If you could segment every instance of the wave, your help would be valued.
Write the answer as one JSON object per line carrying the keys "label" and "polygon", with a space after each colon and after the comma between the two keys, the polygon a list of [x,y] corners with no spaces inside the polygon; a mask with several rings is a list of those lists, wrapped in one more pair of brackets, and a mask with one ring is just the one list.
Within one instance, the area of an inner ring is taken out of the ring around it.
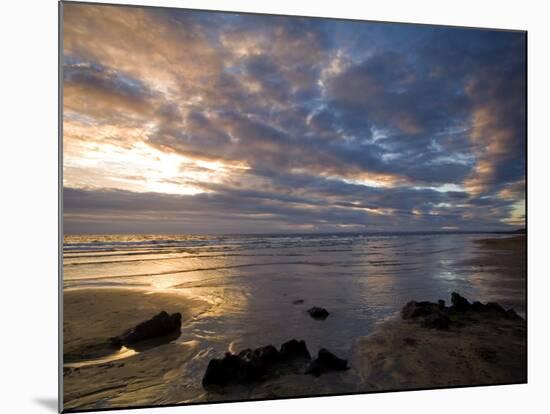
{"label": "wave", "polygon": [[65,280],[70,282],[79,281],[103,280],[110,279],[145,277],[187,273],[202,271],[212,271],[238,268],[253,267],[258,267],[280,265],[308,265],[321,267],[335,265],[335,266],[342,265],[346,266],[351,264],[348,261],[344,262],[318,262],[297,261],[293,262],[280,262],[258,263],[250,263],[234,265],[209,267],[188,269],[175,269],[167,271],[134,274],[98,276],[81,278],[71,278]]}
{"label": "wave", "polygon": [[[177,260],[186,259],[209,258],[243,257],[297,257],[308,256],[303,254],[241,254],[236,253],[232,254],[206,255],[195,255],[183,256],[169,257],[149,258],[118,260],[85,261],[72,262],[63,264],[66,266],[93,265],[102,264],[111,264],[118,263],[137,262],[154,261]],[[100,256],[92,256],[96,258]],[[117,254],[112,256],[118,256]]]}
{"label": "wave", "polygon": [[63,250],[66,255],[83,253],[127,251],[134,254],[140,251],[160,251],[170,249],[177,249],[181,250],[190,249],[194,250],[213,249],[238,250],[251,248],[258,249],[289,248],[296,247],[324,247],[349,246],[355,243],[365,243],[366,239],[345,237],[314,237],[306,238],[302,236],[284,237],[259,237],[243,236],[239,238],[223,237],[203,239],[158,239],[130,240],[114,241],[110,239],[104,241],[96,240],[89,240],[64,241]]}

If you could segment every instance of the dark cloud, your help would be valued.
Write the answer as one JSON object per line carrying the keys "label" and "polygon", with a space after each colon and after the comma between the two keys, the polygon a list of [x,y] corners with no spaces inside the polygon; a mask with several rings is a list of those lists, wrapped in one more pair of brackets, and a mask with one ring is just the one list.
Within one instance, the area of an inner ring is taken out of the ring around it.
{"label": "dark cloud", "polygon": [[126,75],[114,69],[106,67],[100,63],[83,61],[67,56],[64,63],[63,71],[64,93],[64,102],[65,110],[80,113],[84,113],[101,121],[121,121],[121,117],[149,116],[154,104],[154,101],[159,97],[141,81]]}
{"label": "dark cloud", "polygon": [[187,196],[170,195],[155,193],[138,193],[113,189],[91,190],[64,188],[64,210],[65,230],[70,233],[83,231],[90,226],[96,226],[96,231],[107,232],[124,225],[141,227],[155,226],[180,232],[218,233],[223,232],[266,232],[337,231],[347,226],[354,226],[355,230],[370,231],[386,229],[399,230],[404,226],[410,230],[436,230],[443,226],[459,226],[464,229],[475,230],[477,226],[488,226],[492,222],[483,219],[465,220],[461,217],[462,210],[439,206],[453,198],[433,190],[398,189],[388,192],[377,189],[365,189],[352,186],[344,191],[337,183],[326,182],[308,195],[298,195],[241,189],[218,188],[216,192]]}
{"label": "dark cloud", "polygon": [[[67,166],[66,218],[69,228],[78,229],[80,223],[119,217],[126,223],[134,219],[124,217],[123,210],[133,211],[135,222],[143,218],[154,229],[155,212],[167,212],[171,224],[181,226],[181,231],[216,232],[241,225],[248,229],[333,230],[344,224],[364,228],[435,229],[439,226],[497,228],[523,224],[521,203],[525,196],[525,37],[524,33],[297,18],[67,4],[64,25],[64,76]],[[143,174],[115,170],[126,161],[106,162],[104,174],[96,173],[101,182],[93,183],[85,176],[89,163],[82,151],[87,140],[97,144],[98,152],[108,158],[116,150],[101,151],[101,142],[127,149],[130,160],[133,147],[152,154],[164,163],[186,163],[158,173],[154,181],[146,177],[156,167],[146,163]],[[152,193],[165,185],[194,187],[203,193],[182,196]],[[162,160],[159,153],[183,158]]]}

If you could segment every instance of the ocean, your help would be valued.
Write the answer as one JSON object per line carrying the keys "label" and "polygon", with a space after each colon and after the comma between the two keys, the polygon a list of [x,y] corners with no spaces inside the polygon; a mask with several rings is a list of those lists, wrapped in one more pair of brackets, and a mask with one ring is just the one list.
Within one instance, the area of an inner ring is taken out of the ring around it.
{"label": "ocean", "polygon": [[[456,291],[468,298],[483,301],[497,301],[506,306],[514,306],[520,313],[524,312],[523,293],[508,289],[488,288],[484,281],[498,269],[467,264],[484,252],[483,247],[473,241],[482,238],[510,237],[509,235],[428,233],[422,234],[392,234],[231,235],[225,236],[145,235],[65,235],[63,250],[63,281],[65,290],[93,288],[136,288],[150,292],[167,291],[178,292],[207,301],[216,310],[195,317],[182,335],[181,340],[197,340],[214,350],[235,349],[280,343],[295,337],[303,339],[314,348],[325,346],[344,355],[351,353],[350,346],[357,338],[367,335],[377,323],[394,314],[409,300],[448,300],[451,292]],[[323,322],[312,320],[305,310],[312,306],[322,306],[330,312],[330,317]],[[303,304],[292,303],[303,299]]]}

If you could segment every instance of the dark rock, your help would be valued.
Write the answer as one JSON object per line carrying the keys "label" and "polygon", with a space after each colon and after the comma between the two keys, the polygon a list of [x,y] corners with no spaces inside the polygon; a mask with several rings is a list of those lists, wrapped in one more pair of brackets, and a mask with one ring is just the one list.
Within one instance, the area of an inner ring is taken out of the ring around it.
{"label": "dark rock", "polygon": [[181,313],[175,313],[170,316],[167,312],[163,311],[151,319],[141,323],[132,329],[129,330],[119,337],[110,339],[113,345],[121,344],[124,345],[131,345],[137,342],[155,338],[175,333],[179,333],[181,329]]}
{"label": "dark rock", "polygon": [[240,359],[239,372],[236,377],[237,381],[235,382],[251,382],[260,380],[265,374],[270,365],[266,359],[260,358],[256,350],[247,349],[242,351],[237,355]]}
{"label": "dark rock", "polygon": [[410,301],[402,308],[401,313],[402,318],[406,320],[413,320],[420,323],[422,327],[446,330],[451,327],[460,328],[470,324],[479,324],[483,319],[492,318],[505,318],[511,320],[523,321],[523,319],[513,309],[505,310],[502,306],[495,302],[491,302],[484,304],[478,301],[471,303],[459,294],[453,291],[451,298],[452,306],[446,308],[445,301],[440,299],[437,303],[425,301],[418,302],[414,301]]}
{"label": "dark rock", "polygon": [[517,320],[523,320],[523,318],[519,315],[517,314],[515,310],[511,308],[512,309],[507,310],[506,312],[506,316],[508,319]]}
{"label": "dark rock", "polygon": [[402,319],[412,319],[414,316],[417,308],[417,304],[416,301],[410,301],[402,308],[401,313]]}
{"label": "dark rock", "polygon": [[506,310],[499,304],[495,302],[489,302],[484,305],[478,302],[474,302],[471,309],[480,312],[488,312],[494,316],[503,317],[512,320],[523,320],[523,318],[517,314],[515,310],[511,308]]}
{"label": "dark rock", "polygon": [[422,323],[422,327],[433,328],[440,330],[448,330],[450,323],[450,318],[446,315],[442,313],[438,314],[434,313],[424,317]]}
{"label": "dark rock", "polygon": [[329,315],[329,313],[326,309],[318,307],[312,307],[307,311],[311,317],[315,319],[322,320],[326,319]]}
{"label": "dark rock", "polygon": [[325,348],[321,348],[318,353],[316,361],[329,369],[334,370],[344,370],[348,369],[347,360],[342,359],[337,357],[332,353]]}
{"label": "dark rock", "polygon": [[270,368],[279,361],[279,352],[274,346],[268,345],[254,350],[246,349],[236,354],[226,353],[222,359],[215,359],[211,360],[203,377],[202,383],[204,387],[214,386],[224,386],[231,383],[236,384],[248,383],[262,380],[265,376]]}
{"label": "dark rock", "polygon": [[109,338],[109,345],[118,350],[119,349],[124,345],[120,336],[118,336],[116,337]]}
{"label": "dark rock", "polygon": [[298,299],[296,300],[295,300],[291,303],[295,305],[303,304],[304,302],[304,300],[302,299]]}
{"label": "dark rock", "polygon": [[491,312],[500,316],[502,316],[508,319],[515,320],[522,320],[522,318],[516,313],[514,309],[510,309],[506,310],[499,304],[495,302],[488,302],[487,304],[483,304],[478,301],[474,301],[470,307],[470,311],[480,313],[487,312]]}
{"label": "dark rock", "polygon": [[281,360],[288,361],[294,359],[300,358],[311,359],[311,356],[306,346],[305,341],[293,339],[282,344],[279,355]]}
{"label": "dark rock", "polygon": [[206,388],[213,386],[225,386],[231,384],[248,384],[264,380],[272,371],[273,368],[292,361],[300,359],[310,359],[310,355],[304,341],[291,340],[282,345],[280,353],[273,345],[269,345],[255,349],[247,349],[240,351],[238,354],[226,353],[222,359],[212,359],[209,363],[202,380],[202,385]]}
{"label": "dark rock", "polygon": [[444,330],[448,329],[450,324],[450,320],[446,313],[445,302],[439,299],[438,303],[434,303],[426,301],[419,302],[413,301],[407,303],[401,312],[402,319],[421,319],[423,327],[434,328]]}
{"label": "dark rock", "polygon": [[316,359],[310,363],[306,373],[310,374],[314,376],[319,376],[323,373],[331,371],[340,371],[348,369],[347,360],[341,359],[337,357],[329,351],[324,348],[321,348]]}
{"label": "dark rock", "polygon": [[[245,360],[249,360],[252,358],[253,352],[254,351],[249,348],[246,348],[238,353],[237,356],[242,359]],[[227,356],[227,353],[226,354]]]}
{"label": "dark rock", "polygon": [[485,305],[478,301],[474,301],[471,306],[471,310],[475,312],[483,312],[485,309]]}
{"label": "dark rock", "polygon": [[212,359],[208,365],[202,380],[202,386],[207,387],[212,385],[223,386],[231,382],[236,382],[244,380],[245,374],[243,368],[243,360],[238,356],[230,353],[226,353],[223,359]]}
{"label": "dark rock", "polygon": [[434,314],[438,314],[441,312],[438,304],[433,303],[425,301],[420,302],[412,301],[405,305],[401,311],[401,315],[403,319],[414,319],[420,317],[424,317],[428,315]]}
{"label": "dark rock", "polygon": [[506,310],[499,304],[495,302],[488,302],[485,306],[485,310],[490,311],[492,311],[499,314],[506,315]]}
{"label": "dark rock", "polygon": [[279,361],[280,357],[279,351],[272,345],[266,345],[268,346],[261,347],[254,350],[251,355],[247,356],[250,360],[262,365],[269,366]]}
{"label": "dark rock", "polygon": [[456,292],[452,292],[451,297],[451,301],[456,311],[463,312],[469,310],[471,305],[469,301]]}

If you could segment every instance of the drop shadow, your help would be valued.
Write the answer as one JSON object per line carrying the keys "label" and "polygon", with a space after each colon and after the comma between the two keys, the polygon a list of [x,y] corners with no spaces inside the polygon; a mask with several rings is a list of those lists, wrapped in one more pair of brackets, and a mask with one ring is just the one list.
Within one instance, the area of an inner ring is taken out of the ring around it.
{"label": "drop shadow", "polygon": [[35,403],[47,409],[52,412],[58,412],[58,398],[38,397],[33,399]]}

